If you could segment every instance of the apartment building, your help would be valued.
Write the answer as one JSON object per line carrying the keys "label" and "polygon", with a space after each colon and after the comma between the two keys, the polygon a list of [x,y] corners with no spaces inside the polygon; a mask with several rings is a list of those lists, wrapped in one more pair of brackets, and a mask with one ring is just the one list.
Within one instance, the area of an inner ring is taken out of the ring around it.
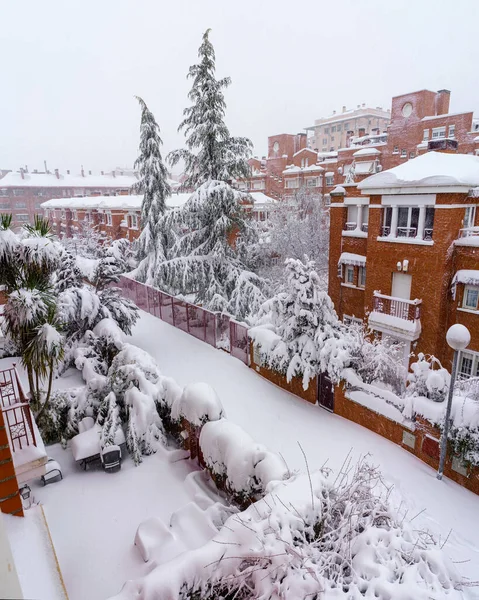
{"label": "apartment building", "polygon": [[[49,200],[40,204],[44,215],[50,222],[54,233],[59,237],[74,237],[80,233],[84,224],[89,224],[106,237],[112,239],[126,238],[133,242],[140,234],[140,220],[143,195],[119,195],[117,196],[97,196],[77,198],[61,198]],[[266,220],[270,211],[274,209],[276,201],[261,192],[254,192],[248,195],[248,200],[245,204],[246,211],[251,213],[253,218],[259,221]],[[166,201],[167,209],[174,209],[183,206],[191,196],[191,193],[173,193]]]}
{"label": "apartment building", "polygon": [[479,376],[479,156],[450,152],[447,147],[441,152],[431,150],[398,166],[372,175],[355,184],[337,187],[331,192],[330,225],[329,292],[339,316],[344,322],[363,321],[374,331],[402,347],[405,366],[409,361],[410,352],[435,355],[450,370],[452,353],[446,342],[446,331],[453,323],[463,323],[472,335],[470,346],[460,355],[459,372],[460,377]]}
{"label": "apartment building", "polygon": [[42,215],[41,204],[46,200],[57,198],[72,198],[90,196],[128,194],[132,185],[138,180],[131,171],[113,171],[109,173],[92,174],[92,171],[86,171],[82,168],[78,175],[72,174],[69,170],[64,174],[60,173],[57,169],[53,172],[30,172],[23,168],[16,172],[8,172],[0,181],[0,213],[11,213],[13,217],[13,226],[17,227],[27,223],[32,223],[36,215]]}
{"label": "apartment building", "polygon": [[352,137],[363,137],[367,135],[384,133],[390,121],[390,109],[386,110],[381,107],[371,108],[363,104],[354,109],[346,109],[345,105],[340,112],[333,111],[332,115],[315,120],[314,126],[306,127],[306,131],[311,132],[308,138],[308,147],[321,152],[335,151],[348,146]]}

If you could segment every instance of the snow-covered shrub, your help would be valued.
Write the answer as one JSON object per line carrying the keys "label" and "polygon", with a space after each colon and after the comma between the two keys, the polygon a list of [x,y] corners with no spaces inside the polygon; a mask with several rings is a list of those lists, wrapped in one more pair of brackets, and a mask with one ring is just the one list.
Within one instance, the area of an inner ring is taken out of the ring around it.
{"label": "snow-covered shrub", "polygon": [[67,251],[65,251],[60,265],[56,272],[55,289],[56,293],[64,292],[67,288],[78,287],[82,285],[83,275],[77,265],[75,257]]}
{"label": "snow-covered shrub", "polygon": [[231,516],[217,535],[205,545],[157,567],[140,580],[127,582],[116,600],[167,598],[171,600],[233,598],[237,600],[255,599],[268,600],[359,600],[365,598],[416,600],[442,599],[463,600],[463,586],[467,584],[445,552],[429,533],[421,530],[392,504],[390,487],[383,483],[379,471],[362,461],[355,469],[335,480],[319,472],[297,476],[276,485],[269,494],[242,512]]}
{"label": "snow-covered shrub", "polygon": [[45,444],[53,444],[65,440],[68,422],[68,414],[72,403],[79,390],[63,390],[53,392],[48,405],[37,422],[38,427],[40,428],[43,440]]}
{"label": "snow-covered shrub", "polygon": [[347,333],[349,339],[350,357],[350,365],[366,384],[380,384],[399,394],[404,391],[406,376],[406,370],[402,363],[400,354],[401,349],[389,343],[387,339],[374,335],[362,325],[350,324]]}
{"label": "snow-covered shrub", "polygon": [[209,421],[214,421],[220,419],[225,416],[223,407],[219,398],[216,392],[208,383],[197,382],[185,386],[181,395],[174,403],[171,409],[171,420],[178,421],[183,418],[193,425],[199,427]]}
{"label": "snow-covered shrub", "polygon": [[238,504],[242,505],[263,495],[271,482],[282,480],[288,477],[288,471],[284,463],[279,456],[269,451],[263,446],[254,442],[250,436],[238,426],[225,419],[221,419],[204,423],[200,435],[200,447],[207,467],[213,474],[218,483],[224,486],[226,490]]}
{"label": "snow-covered shrub", "polygon": [[417,356],[418,360],[412,363],[410,367],[411,372],[407,375],[409,384],[406,390],[407,395],[412,396],[423,396],[437,402],[443,402],[447,396],[450,383],[450,375],[446,369],[444,369],[438,359],[433,356],[427,356],[420,352]]}
{"label": "snow-covered shrub", "polygon": [[323,290],[320,280],[315,270],[315,264],[306,257],[304,263],[298,259],[290,259],[286,260],[287,286],[286,291],[279,293],[263,305],[262,312],[268,314],[264,327],[273,331],[280,339],[274,338],[268,333],[268,352],[260,349],[265,336],[259,332],[259,327],[253,334],[268,367],[286,375],[288,382],[295,376],[302,376],[304,389],[308,388],[310,380],[320,372],[327,372],[335,383],[340,379],[342,370],[348,365],[349,357],[348,343],[344,327],[338,318],[331,300]]}

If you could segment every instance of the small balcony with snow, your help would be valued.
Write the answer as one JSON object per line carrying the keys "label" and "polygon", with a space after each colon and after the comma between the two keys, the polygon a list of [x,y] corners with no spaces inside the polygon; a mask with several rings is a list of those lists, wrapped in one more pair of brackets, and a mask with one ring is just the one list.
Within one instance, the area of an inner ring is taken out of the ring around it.
{"label": "small balcony with snow", "polygon": [[375,291],[373,297],[373,309],[370,313],[368,323],[371,328],[378,331],[392,335],[396,335],[410,341],[415,341],[420,337],[421,331],[421,326],[420,317],[422,300],[417,299],[413,300],[408,300],[397,297],[385,295]]}
{"label": "small balcony with snow", "polygon": [[383,208],[382,224],[378,241],[382,241],[429,245],[433,245],[434,207],[426,206],[388,206]]}
{"label": "small balcony with snow", "polygon": [[33,479],[38,478],[45,474],[45,466],[48,460],[44,445],[34,418],[16,366],[10,359],[1,359],[0,364],[0,409],[3,414],[3,419],[12,456],[16,478],[19,486]]}
{"label": "small balcony with snow", "polygon": [[366,203],[363,198],[345,198],[345,203],[347,207],[347,214],[346,221],[343,228],[342,235],[344,237],[354,237],[367,238],[368,234],[369,207]]}

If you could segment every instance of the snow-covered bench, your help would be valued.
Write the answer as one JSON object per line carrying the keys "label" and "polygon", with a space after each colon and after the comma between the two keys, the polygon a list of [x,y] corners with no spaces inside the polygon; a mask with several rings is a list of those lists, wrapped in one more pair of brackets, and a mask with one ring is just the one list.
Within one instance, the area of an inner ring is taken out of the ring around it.
{"label": "snow-covered bench", "polygon": [[[101,461],[101,427],[95,423],[91,426],[92,419],[87,423],[83,423],[84,419],[80,425],[79,429],[83,430],[71,440],[71,448],[74,460],[78,462],[86,471],[88,464]],[[124,451],[126,451],[126,440],[121,427],[116,434],[114,442],[118,446]],[[85,431],[85,426],[89,427]]]}

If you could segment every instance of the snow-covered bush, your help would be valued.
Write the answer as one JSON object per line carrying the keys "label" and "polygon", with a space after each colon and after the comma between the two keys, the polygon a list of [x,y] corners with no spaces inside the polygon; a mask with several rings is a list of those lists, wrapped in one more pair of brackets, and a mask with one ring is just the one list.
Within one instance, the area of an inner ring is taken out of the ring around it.
{"label": "snow-covered bush", "polygon": [[99,226],[94,224],[88,220],[83,220],[80,224],[80,231],[72,237],[66,237],[62,238],[61,242],[68,252],[73,255],[89,259],[98,259],[103,253],[104,246],[108,246],[112,241],[106,234],[101,231]]}
{"label": "snow-covered bush", "polygon": [[185,386],[181,395],[174,403],[171,408],[171,419],[175,421],[179,421],[183,418],[193,425],[199,427],[209,421],[215,421],[220,419],[225,416],[223,407],[219,398],[216,392],[208,383],[197,382]]}
{"label": "snow-covered bush", "polygon": [[366,329],[364,325],[350,324],[347,333],[350,351],[350,365],[366,384],[380,384],[399,394],[403,393],[406,379],[406,370],[402,363],[401,348],[391,344],[383,337],[379,337]]}
{"label": "snow-covered bush", "polygon": [[[310,380],[320,372],[327,372],[335,383],[340,379],[342,371],[349,361],[348,343],[344,327],[338,318],[331,300],[322,289],[320,279],[315,271],[315,263],[305,258],[305,263],[298,259],[287,259],[286,264],[287,290],[279,293],[263,305],[262,309],[264,325],[250,333],[259,347],[266,365],[270,368],[286,375],[288,382],[295,376],[302,376],[304,389],[308,388]],[[267,350],[262,352],[261,347],[265,337],[259,330],[264,328],[271,329],[279,338],[273,339],[270,333],[266,334]]]}
{"label": "snow-covered bush", "polygon": [[65,251],[60,265],[56,272],[55,289],[56,293],[60,293],[64,291],[68,288],[79,287],[82,285],[83,275],[77,265],[75,257],[67,251]]}
{"label": "snow-covered bush", "polygon": [[199,442],[206,466],[211,471],[219,485],[224,486],[227,492],[233,497],[234,501],[241,505],[248,504],[253,500],[263,495],[271,482],[286,479],[289,473],[284,463],[280,457],[269,451],[263,446],[254,442],[251,437],[238,426],[225,419],[207,421],[202,427]]}
{"label": "snow-covered bush", "polygon": [[462,600],[464,580],[445,552],[429,533],[418,528],[415,522],[408,522],[406,511],[399,511],[390,498],[391,490],[376,469],[362,461],[356,467],[335,480],[320,472],[297,476],[275,485],[265,497],[243,511],[230,517],[217,535],[204,546],[188,552],[154,569],[140,580],[127,582],[116,600],[167,598],[171,600],[231,598],[237,600],[279,600],[359,600],[365,598],[421,600],[439,599]]}
{"label": "snow-covered bush", "polygon": [[42,439],[45,444],[51,444],[66,440],[67,436],[68,414],[71,406],[80,391],[78,388],[68,390],[59,390],[52,393],[49,403],[37,423],[41,431]]}
{"label": "snow-covered bush", "polygon": [[450,375],[446,369],[444,369],[438,359],[433,356],[427,356],[420,352],[417,357],[418,360],[412,363],[410,367],[411,372],[407,375],[409,384],[406,390],[406,394],[410,396],[423,396],[428,398],[437,402],[443,402],[447,396],[450,383]]}

